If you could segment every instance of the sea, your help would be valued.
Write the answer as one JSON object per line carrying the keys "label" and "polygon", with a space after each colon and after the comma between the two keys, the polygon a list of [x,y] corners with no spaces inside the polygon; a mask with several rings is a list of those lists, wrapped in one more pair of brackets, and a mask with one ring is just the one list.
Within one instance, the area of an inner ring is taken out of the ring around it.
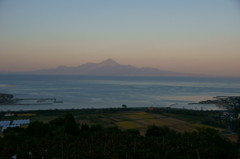
{"label": "sea", "polygon": [[[6,93],[14,95],[14,98],[23,99],[42,99],[40,100],[23,100],[13,105],[0,105],[0,111],[42,110],[66,109],[105,108],[119,108],[125,105],[128,107],[166,107],[199,110],[222,110],[223,108],[213,105],[188,104],[199,102],[199,101],[212,99],[217,96],[240,96],[240,78],[207,77],[108,77],[90,76],[68,75],[12,75],[0,74],[0,93]],[[56,99],[57,102],[43,99]]]}

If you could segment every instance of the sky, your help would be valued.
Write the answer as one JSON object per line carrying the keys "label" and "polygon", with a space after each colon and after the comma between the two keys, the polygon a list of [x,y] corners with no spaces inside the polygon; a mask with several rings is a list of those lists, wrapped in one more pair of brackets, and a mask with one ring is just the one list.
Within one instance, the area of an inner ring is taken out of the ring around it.
{"label": "sky", "polygon": [[240,76],[240,0],[67,0],[0,0],[0,70],[11,71],[24,71],[40,69],[53,68],[63,65],[70,66],[77,66],[87,62],[100,62],[106,59],[111,58],[121,64],[132,65],[139,67],[153,67],[165,70],[180,72],[221,76]]}

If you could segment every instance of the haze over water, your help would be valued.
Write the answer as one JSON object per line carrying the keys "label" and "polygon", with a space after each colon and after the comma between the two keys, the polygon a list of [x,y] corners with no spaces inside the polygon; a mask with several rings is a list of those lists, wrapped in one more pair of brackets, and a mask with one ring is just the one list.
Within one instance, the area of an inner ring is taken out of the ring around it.
{"label": "haze over water", "polygon": [[63,103],[57,103],[42,105],[33,105],[24,100],[21,104],[26,103],[30,105],[14,105],[0,106],[0,111],[15,110],[65,109],[94,108],[113,108],[120,107],[124,104],[130,107],[146,107],[150,106],[159,107],[166,107],[170,106],[174,108],[201,109],[220,109],[212,105],[188,105],[188,103],[197,102],[201,100],[211,99],[215,96],[234,95],[240,95],[240,78],[211,78],[177,77],[102,77],[80,76],[66,76],[22,75],[0,75],[0,92],[13,94],[17,98],[55,98],[59,101],[63,101]]}

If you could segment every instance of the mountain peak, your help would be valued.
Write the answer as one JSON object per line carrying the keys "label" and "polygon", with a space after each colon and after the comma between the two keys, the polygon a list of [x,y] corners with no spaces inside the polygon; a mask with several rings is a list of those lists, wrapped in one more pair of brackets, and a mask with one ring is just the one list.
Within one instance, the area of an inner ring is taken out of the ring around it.
{"label": "mountain peak", "polygon": [[145,67],[141,68],[136,67],[129,65],[123,65],[116,62],[112,59],[110,59],[110,58],[98,63],[86,63],[76,67],[72,66],[71,67],[67,66],[60,66],[54,69],[49,69],[32,71],[27,73],[34,74],[59,74],[86,75],[109,76],[193,76],[188,74],[182,73],[172,72],[170,71],[160,70],[156,68]]}
{"label": "mountain peak", "polygon": [[106,60],[105,60],[98,64],[100,64],[101,65],[112,66],[121,65],[119,64],[112,59],[110,58]]}

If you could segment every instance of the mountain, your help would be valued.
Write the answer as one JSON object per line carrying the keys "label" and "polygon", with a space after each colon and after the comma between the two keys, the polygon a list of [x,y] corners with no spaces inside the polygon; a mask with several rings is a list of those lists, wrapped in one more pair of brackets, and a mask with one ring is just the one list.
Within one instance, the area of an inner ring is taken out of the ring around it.
{"label": "mountain", "polygon": [[99,63],[86,63],[79,66],[74,67],[62,66],[56,67],[58,68],[50,69],[39,70],[28,72],[23,72],[26,74],[55,74],[74,75],[86,75],[107,76],[192,76],[191,74],[181,73],[169,71],[161,70],[155,68],[147,67],[140,68],[130,65],[122,65],[118,63],[111,59],[106,60]]}

